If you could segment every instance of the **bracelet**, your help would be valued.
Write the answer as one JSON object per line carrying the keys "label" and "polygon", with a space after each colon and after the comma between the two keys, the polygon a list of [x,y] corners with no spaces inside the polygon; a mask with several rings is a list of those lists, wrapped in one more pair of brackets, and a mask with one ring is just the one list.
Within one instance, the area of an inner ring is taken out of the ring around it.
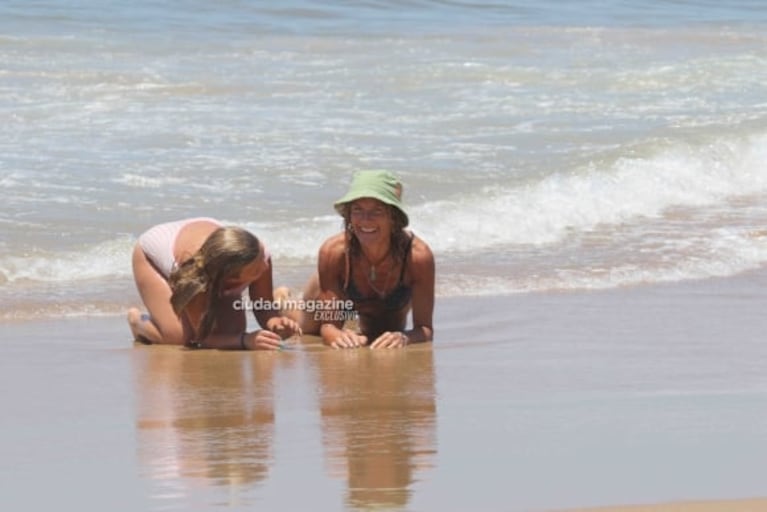
{"label": "bracelet", "polygon": [[240,336],[240,345],[242,350],[248,350],[248,349],[245,343],[245,337],[247,333],[244,331],[243,331]]}

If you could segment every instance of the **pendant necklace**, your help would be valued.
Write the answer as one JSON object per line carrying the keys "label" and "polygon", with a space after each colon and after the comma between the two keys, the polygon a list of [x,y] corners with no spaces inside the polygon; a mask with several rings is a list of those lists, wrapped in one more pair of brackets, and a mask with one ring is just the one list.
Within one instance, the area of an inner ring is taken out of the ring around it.
{"label": "pendant necklace", "polygon": [[370,267],[369,271],[366,276],[369,284],[373,291],[381,297],[385,297],[385,291],[389,283],[389,279],[391,274],[391,268],[387,271],[385,281],[383,287],[383,291],[376,286],[375,282],[377,278],[377,273],[375,267],[385,262],[389,255],[388,251],[381,260],[374,264],[363,254]]}
{"label": "pendant necklace", "polygon": [[390,256],[388,251],[378,262],[374,264],[367,256],[363,251],[363,255],[368,263],[370,268],[368,275],[370,280],[375,281],[377,277],[376,266],[381,264]]}

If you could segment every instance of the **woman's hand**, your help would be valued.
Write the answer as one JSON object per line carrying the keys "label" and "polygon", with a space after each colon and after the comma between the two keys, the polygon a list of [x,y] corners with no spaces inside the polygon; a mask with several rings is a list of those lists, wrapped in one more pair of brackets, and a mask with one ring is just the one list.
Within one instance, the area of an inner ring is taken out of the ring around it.
{"label": "woman's hand", "polygon": [[295,335],[302,336],[302,331],[298,323],[287,316],[271,317],[266,323],[267,329],[279,335],[283,340]]}
{"label": "woman's hand", "polygon": [[278,350],[282,348],[282,340],[278,334],[266,329],[262,329],[251,333],[246,333],[243,338],[242,341],[243,348],[250,350]]}
{"label": "woman's hand", "polygon": [[402,332],[396,331],[394,332],[385,332],[372,343],[370,347],[371,349],[384,348],[400,348],[406,346],[409,342],[408,336]]}
{"label": "woman's hand", "polygon": [[342,348],[358,348],[367,344],[367,337],[350,330],[349,329],[339,330],[338,334],[335,338],[329,345],[333,348],[337,349]]}

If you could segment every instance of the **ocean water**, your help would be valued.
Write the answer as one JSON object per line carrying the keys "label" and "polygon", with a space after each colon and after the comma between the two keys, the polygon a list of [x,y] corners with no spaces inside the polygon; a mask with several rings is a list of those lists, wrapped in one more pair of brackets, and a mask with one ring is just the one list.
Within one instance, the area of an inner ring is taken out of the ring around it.
{"label": "ocean water", "polygon": [[767,254],[767,9],[761,1],[480,1],[401,0],[365,2],[298,0],[280,2],[187,0],[183,2],[62,0],[0,2],[0,274],[0,320],[118,313],[137,301],[130,272],[130,253],[137,236],[154,223],[205,214],[252,229],[272,249],[276,282],[299,287],[312,270],[318,245],[341,227],[332,207],[358,168],[388,168],[402,177],[413,230],[433,247],[437,260],[439,297],[595,289],[730,276],[765,265]]}

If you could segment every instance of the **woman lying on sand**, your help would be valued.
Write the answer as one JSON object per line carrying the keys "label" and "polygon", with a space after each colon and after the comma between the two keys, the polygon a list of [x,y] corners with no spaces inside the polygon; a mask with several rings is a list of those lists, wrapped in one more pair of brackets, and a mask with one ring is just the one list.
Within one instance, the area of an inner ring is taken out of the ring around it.
{"label": "woman lying on sand", "polygon": [[[352,301],[354,311],[358,312],[359,330],[345,328],[343,315],[338,311],[288,311],[301,325],[303,332],[320,335],[326,345],[336,348],[354,348],[368,345],[372,348],[392,348],[418,342],[431,341],[433,336],[432,318],[434,309],[435,265],[432,252],[425,242],[406,229],[409,219],[402,203],[402,184],[391,174],[384,171],[363,171],[356,174],[346,195],[333,205],[344,220],[344,231],[325,240],[319,252],[318,271],[305,286],[303,299],[313,301],[334,299],[334,303]],[[412,329],[406,330],[408,312],[412,312]]]}

